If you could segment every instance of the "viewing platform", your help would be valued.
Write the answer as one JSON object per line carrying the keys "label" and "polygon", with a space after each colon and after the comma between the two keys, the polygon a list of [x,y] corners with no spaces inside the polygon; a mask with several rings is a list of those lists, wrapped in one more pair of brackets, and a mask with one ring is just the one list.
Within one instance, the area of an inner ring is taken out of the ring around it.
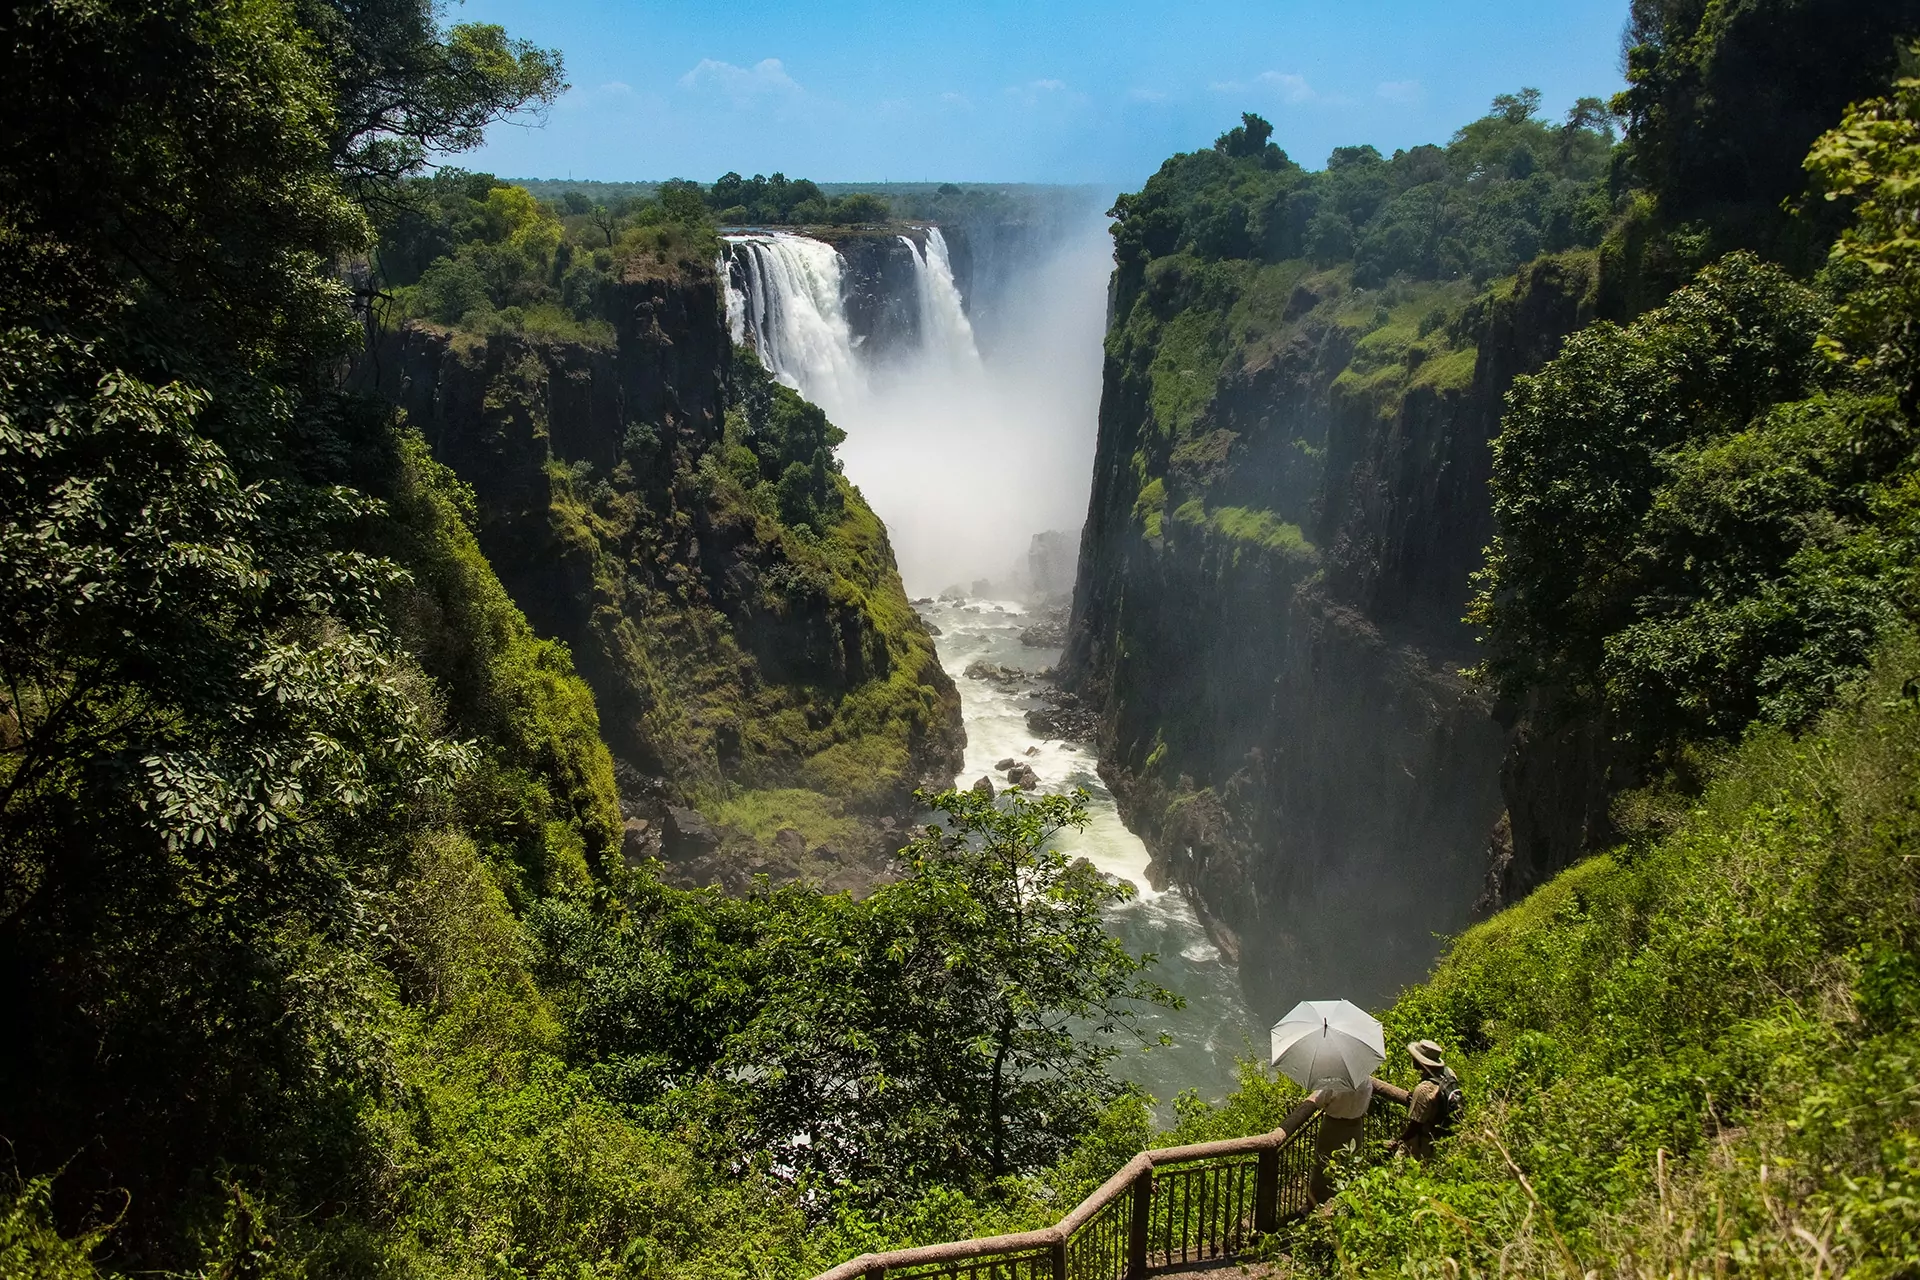
{"label": "viewing platform", "polygon": [[[1147,1277],[1203,1273],[1261,1275],[1257,1262],[1243,1270],[1231,1266],[1283,1226],[1313,1211],[1314,1138],[1321,1120],[1317,1102],[1311,1097],[1294,1107],[1277,1130],[1262,1135],[1141,1152],[1053,1227],[1016,1234],[924,1246],[856,1257],[818,1276],[815,1280],[1143,1280]],[[1404,1089],[1376,1080],[1361,1146],[1363,1159],[1378,1159],[1396,1132],[1410,1097]]]}

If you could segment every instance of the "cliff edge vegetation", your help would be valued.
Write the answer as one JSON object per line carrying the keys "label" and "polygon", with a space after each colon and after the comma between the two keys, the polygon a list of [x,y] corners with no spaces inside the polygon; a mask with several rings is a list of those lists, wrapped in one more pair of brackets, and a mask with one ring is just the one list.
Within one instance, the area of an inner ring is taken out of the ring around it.
{"label": "cliff edge vegetation", "polygon": [[[469,443],[499,451],[467,481],[437,457],[431,412],[411,420],[342,381],[362,347],[365,255],[426,157],[475,145],[486,123],[551,100],[565,87],[559,59],[488,24],[445,25],[425,2],[355,7],[129,2],[15,5],[0,21],[0,116],[0,885],[0,997],[12,1018],[0,1048],[0,1268],[8,1275],[804,1276],[1074,1151],[1124,1093],[1102,1070],[1114,1047],[1061,1034],[1065,1018],[1122,1029],[1156,990],[1100,923],[1124,890],[1041,848],[1046,832],[1085,818],[1070,798],[1003,805],[948,796],[954,831],[908,838],[900,881],[861,901],[802,887],[734,896],[669,888],[632,849],[609,720],[583,673],[599,655],[531,619],[488,551],[503,526],[542,544],[595,521],[632,531],[644,496],[668,537],[715,553],[658,563],[647,585],[696,622],[732,600],[804,631],[826,619],[869,666],[916,654],[859,629],[906,618],[882,534],[832,465],[833,430],[814,409],[730,365],[711,273],[679,289],[662,254],[621,272],[614,331],[631,364],[592,342],[439,330],[421,341],[476,363],[608,360],[608,389],[637,407],[639,477],[610,500],[550,453],[543,419],[513,381],[481,380]],[[839,731],[896,744],[893,692],[809,720],[805,701],[777,706],[817,759]],[[584,436],[613,472],[625,436]],[[644,339],[691,315],[677,348]],[[899,754],[853,760],[864,784]],[[598,532],[578,540],[590,589]],[[707,596],[702,571],[738,584]]]}
{"label": "cliff edge vegetation", "polygon": [[392,279],[388,324],[361,365],[363,381],[403,405],[442,459],[475,487],[480,543],[538,629],[570,644],[595,692],[622,778],[635,858],[662,853],[676,879],[744,889],[753,873],[865,888],[884,875],[917,786],[941,786],[957,771],[961,733],[957,695],[903,591],[884,528],[841,471],[834,449],[844,437],[822,414],[729,344],[710,216],[694,184],[668,184],[610,228],[484,176],[442,173],[403,188],[411,203],[383,238],[378,258]]}
{"label": "cliff edge vegetation", "polygon": [[[1583,98],[1558,123],[1536,119],[1537,94],[1506,94],[1442,148],[1337,148],[1317,174],[1298,168],[1252,115],[1206,150],[1179,156],[1115,208],[1116,269],[1094,481],[1064,670],[1071,687],[1102,710],[1102,765],[1162,875],[1187,887],[1264,1015],[1323,980],[1381,999],[1425,969],[1431,941],[1610,840],[1615,797],[1655,778],[1689,787],[1684,740],[1720,750],[1758,710],[1780,723],[1813,714],[1863,662],[1889,618],[1893,543],[1854,532],[1903,485],[1902,429],[1885,425],[1886,395],[1816,352],[1817,333],[1864,267],[1825,261],[1852,214],[1852,189],[1811,190],[1802,163],[1816,138],[1896,76],[1914,19],[1900,4],[1747,3],[1713,6],[1646,0],[1633,6],[1627,91],[1609,103]],[[1575,550],[1561,536],[1617,501],[1616,523]],[[1611,422],[1601,456],[1588,457],[1588,426]],[[1669,422],[1657,445],[1636,413]],[[1823,460],[1844,439],[1858,466]]]}
{"label": "cliff edge vegetation", "polygon": [[1102,767],[1163,876],[1189,889],[1216,939],[1237,958],[1254,1008],[1273,1016],[1320,976],[1377,999],[1425,968],[1432,936],[1464,925],[1498,807],[1499,732],[1459,673],[1475,653],[1461,614],[1489,527],[1483,490],[1505,387],[1593,311],[1597,250],[1608,223],[1615,119],[1599,100],[1581,100],[1559,124],[1537,119],[1537,93],[1505,94],[1449,142],[1383,156],[1369,146],[1339,148],[1319,173],[1295,165],[1251,114],[1208,149],[1170,159],[1142,190],[1115,203],[1116,262],[1093,490],[1064,667],[1070,686],[1102,710]]}

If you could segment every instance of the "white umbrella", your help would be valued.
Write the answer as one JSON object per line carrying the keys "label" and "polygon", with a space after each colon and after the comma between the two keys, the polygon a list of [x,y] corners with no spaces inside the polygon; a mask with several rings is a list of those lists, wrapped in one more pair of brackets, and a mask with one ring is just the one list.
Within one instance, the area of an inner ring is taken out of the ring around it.
{"label": "white umbrella", "polygon": [[1347,1000],[1301,1001],[1271,1030],[1272,1063],[1291,1079],[1311,1091],[1326,1087],[1341,1090],[1357,1089],[1385,1059],[1383,1029],[1378,1021]]}

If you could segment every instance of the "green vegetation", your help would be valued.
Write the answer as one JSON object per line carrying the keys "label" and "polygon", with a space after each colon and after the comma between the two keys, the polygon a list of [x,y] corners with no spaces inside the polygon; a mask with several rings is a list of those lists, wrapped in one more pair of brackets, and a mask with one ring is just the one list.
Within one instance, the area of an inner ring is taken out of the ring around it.
{"label": "green vegetation", "polygon": [[[582,236],[523,192],[462,174],[412,180],[427,157],[472,146],[486,122],[552,100],[564,86],[558,58],[485,25],[442,26],[415,0],[356,7],[127,3],[26,5],[5,18],[6,142],[0,149],[0,628],[0,991],[12,1021],[0,1053],[0,1133],[11,1154],[0,1196],[0,1269],[11,1275],[763,1276],[808,1274],[840,1252],[930,1229],[941,1205],[983,1218],[1018,1200],[994,1185],[1138,1113],[1100,1069],[1106,1054],[1057,1032],[1068,1015],[1125,1026],[1143,964],[1104,939],[1098,914],[1118,891],[1035,843],[1085,814],[1070,801],[946,802],[954,834],[925,834],[909,878],[866,904],[798,888],[739,901],[671,890],[620,857],[621,815],[600,713],[566,646],[537,636],[486,560],[483,506],[388,406],[341,391],[340,373],[362,336],[346,274],[378,247],[396,303],[465,329],[457,357],[517,343],[494,405],[510,409],[535,373],[528,330],[597,339],[567,290],[690,271],[706,220],[634,214],[595,277],[563,251]],[[657,668],[667,720],[745,698],[744,733],[837,797],[899,787],[913,738],[945,715],[879,524],[838,472],[831,424],[789,392],[742,372],[720,442],[635,474],[675,444],[638,429],[613,479],[551,461],[551,530],[625,591],[604,539],[722,522],[754,562],[752,607],[801,623],[831,605],[866,665],[855,680],[709,686]],[[682,629],[650,657],[731,661],[713,598],[664,577],[619,625]],[[772,1054],[795,1015],[826,990],[843,1053],[757,1075],[733,1067]],[[971,1115],[995,1054],[1018,1070],[1059,1066],[1070,1086],[1043,1098],[1002,1071],[1003,1140],[983,1145]],[[800,1176],[764,1154],[794,1128],[847,1135],[834,1164]],[[857,1171],[906,1117],[916,1138],[909,1177],[871,1185]],[[809,807],[767,785],[722,797],[748,813]],[[860,1046],[929,1047],[911,1063],[858,1057]],[[1034,940],[1051,942],[1044,971],[1023,960]]]}
{"label": "green vegetation", "polygon": [[[720,821],[751,815],[740,835],[767,836],[760,810],[734,808],[737,792],[813,792],[812,801],[786,800],[797,818],[836,813],[840,853],[873,856],[879,836],[871,820],[901,808],[957,719],[957,695],[940,671],[931,640],[906,601],[883,525],[843,476],[833,450],[843,437],[818,408],[773,381],[750,352],[734,352],[728,409],[718,441],[668,444],[637,430],[610,475],[583,464],[548,463],[549,509],[502,527],[494,537],[543,577],[555,560],[579,565],[579,593],[564,606],[618,755],[667,781],[682,798]],[[689,535],[708,551],[691,558],[685,548]]]}
{"label": "green vegetation", "polygon": [[[1430,1165],[1399,1160],[1352,1177],[1338,1212],[1309,1218],[1278,1244],[1297,1273],[1352,1275],[1910,1275],[1920,1251],[1920,1115],[1910,1077],[1920,1040],[1919,829],[1916,454],[1920,80],[1893,78],[1916,27],[1910,6],[1802,0],[1643,0],[1633,6],[1624,143],[1613,149],[1589,103],[1555,134],[1599,140],[1545,184],[1496,139],[1541,138],[1517,96],[1446,149],[1481,147],[1468,179],[1425,192],[1425,239],[1375,221],[1416,201],[1392,192],[1361,221],[1313,223],[1394,162],[1349,150],[1319,176],[1296,173],[1252,117],[1205,154],[1177,157],[1118,210],[1121,265],[1110,344],[1133,465],[1113,515],[1165,511],[1163,558],[1309,520],[1315,486],[1293,484],[1279,435],[1303,458],[1416,425],[1420,395],[1477,395],[1476,353],[1501,296],[1518,312],[1547,271],[1585,326],[1511,392],[1494,446],[1494,538],[1476,606],[1487,689],[1550,746],[1528,764],[1572,792],[1592,766],[1611,802],[1608,846],[1453,942],[1428,981],[1405,990],[1386,1015],[1389,1047],[1429,1035],[1447,1045],[1466,1076],[1470,1111]],[[1160,781],[1200,757],[1177,714],[1129,725],[1137,804],[1173,830],[1234,821],[1212,790]],[[1253,1068],[1220,1107],[1183,1103],[1180,1134],[1209,1138],[1270,1128],[1288,1092]],[[1300,429],[1304,337],[1322,352],[1335,428],[1322,440]],[[1301,189],[1322,201],[1304,223],[1275,218]],[[1178,586],[1237,561],[1187,559]],[[1598,743],[1599,766],[1553,744]],[[1151,696],[1150,671],[1125,696]]]}
{"label": "green vegetation", "polygon": [[1910,1079],[1920,1033],[1916,799],[1920,800],[1920,708],[1911,691],[1920,648],[1904,633],[1883,647],[1869,677],[1798,739],[1779,729],[1755,733],[1700,798],[1649,812],[1641,838],[1565,873],[1519,905],[1459,938],[1426,984],[1408,991],[1387,1017],[1389,1046],[1427,1035],[1456,1047],[1472,1110],[1428,1169],[1401,1163],[1368,1173],[1347,1188],[1345,1215],[1313,1223],[1290,1246],[1297,1258],[1343,1274],[1493,1274],[1503,1268],[1535,1275],[1693,1275],[1908,1274],[1920,1245],[1920,1117]]}
{"label": "green vegetation", "polygon": [[384,224],[376,258],[382,283],[391,295],[385,318],[392,322],[423,320],[478,335],[511,334],[612,346],[613,334],[606,317],[609,287],[630,272],[678,274],[705,269],[719,250],[696,184],[668,182],[652,197],[620,200],[612,207],[565,199],[550,204],[488,175],[443,168],[430,177],[410,179],[398,188],[399,211]]}
{"label": "green vegetation", "polygon": [[1460,129],[1447,147],[1421,146],[1385,158],[1372,146],[1337,147],[1323,171],[1307,172],[1270,141],[1271,125],[1253,114],[1206,150],[1167,161],[1140,193],[1116,201],[1116,257],[1124,278],[1144,270],[1148,262],[1183,253],[1200,262],[1239,260],[1281,262],[1304,258],[1320,266],[1352,261],[1356,285],[1369,289],[1401,274],[1411,279],[1471,278],[1482,282],[1510,271],[1540,253],[1598,243],[1611,213],[1604,182],[1614,135],[1611,113],[1598,99],[1582,99],[1558,127],[1535,119],[1540,94],[1527,90],[1495,99],[1493,113]]}
{"label": "green vegetation", "polygon": [[[1207,150],[1170,158],[1140,192],[1115,202],[1116,316],[1106,347],[1121,369],[1121,392],[1145,403],[1134,520],[1153,539],[1168,533],[1156,512],[1170,507],[1189,550],[1257,546],[1284,553],[1295,574],[1311,571],[1316,556],[1303,528],[1333,422],[1392,419],[1411,393],[1461,397],[1473,381],[1477,336],[1497,298],[1514,291],[1505,276],[1539,254],[1598,246],[1612,216],[1607,186],[1615,119],[1598,100],[1582,100],[1558,126],[1536,119],[1539,95],[1529,90],[1497,99],[1491,114],[1460,129],[1447,147],[1423,146],[1384,157],[1370,147],[1340,147],[1322,172],[1304,171],[1270,140],[1271,126],[1252,114]],[[1296,360],[1303,340],[1317,348],[1317,368],[1286,367],[1285,377],[1300,385],[1324,381],[1332,415],[1298,414],[1289,441],[1251,436],[1222,388]]]}
{"label": "green vegetation", "polygon": [[1549,715],[1607,717],[1618,739],[1654,756],[1696,741],[1735,738],[1756,717],[1786,726],[1804,723],[1868,659],[1880,630],[1912,606],[1908,578],[1915,514],[1911,425],[1891,387],[1843,371],[1815,349],[1832,302],[1778,270],[1740,252],[1725,259],[1627,329],[1601,323],[1575,337],[1548,369],[1517,384],[1496,450],[1495,504],[1499,524],[1478,616],[1489,632],[1487,671],[1506,698],[1550,687]]}
{"label": "green vegetation", "polygon": [[888,201],[868,192],[854,192],[836,197],[825,196],[818,185],[808,179],[789,180],[778,171],[769,178],[757,174],[745,180],[738,173],[730,172],[717,179],[705,194],[706,203],[722,223],[762,225],[842,225],[886,222],[890,216]]}
{"label": "green vegetation", "polygon": [[887,202],[864,191],[828,198],[812,181],[725,175],[709,188],[678,179],[655,184],[533,184],[540,193],[487,176],[444,167],[430,176],[408,179],[393,191],[399,208],[383,222],[376,261],[390,322],[425,321],[479,335],[510,333],[611,346],[612,330],[606,319],[608,288],[628,274],[698,275],[718,254],[714,223],[833,225],[886,222]]}
{"label": "green vegetation", "polygon": [[[748,836],[835,840],[910,785],[915,751],[952,711],[876,520],[834,461],[838,429],[737,352],[710,438],[637,423],[610,468],[541,456],[531,519],[506,532],[391,408],[341,391],[338,374],[361,336],[344,273],[370,253],[396,314],[456,330],[450,359],[503,355],[489,407],[533,416],[547,342],[605,345],[609,290],[710,280],[713,192],[669,182],[616,214],[423,164],[564,87],[558,57],[410,0],[356,7],[113,1],[20,6],[4,21],[0,228],[0,998],[13,1017],[0,1056],[0,1267],[9,1275],[799,1277],[863,1249],[1048,1223],[1142,1145],[1270,1129],[1296,1094],[1253,1068],[1220,1106],[1184,1096],[1169,1134],[1105,1070],[1161,991],[1101,923],[1125,894],[1051,840],[1088,817],[1080,798],[945,793],[905,851],[907,874],[864,899],[763,885],[742,898],[672,889],[624,859],[610,736]],[[1920,642],[1914,634],[1920,79],[1886,86],[1892,8],[1796,0],[1637,2],[1624,152],[1593,102],[1548,126],[1523,92],[1437,149],[1342,149],[1320,175],[1293,167],[1254,116],[1121,203],[1114,361],[1142,424],[1118,509],[1174,556],[1198,546],[1298,583],[1319,562],[1303,531],[1330,430],[1274,431],[1247,408],[1322,378],[1334,413],[1371,426],[1422,398],[1466,395],[1489,292],[1544,250],[1613,313],[1515,391],[1498,448],[1495,543],[1480,610],[1497,690],[1638,750],[1651,785],[1618,801],[1619,843],[1463,937],[1387,1022],[1456,1048],[1473,1108],[1432,1165],[1377,1168],[1284,1242],[1297,1266],[1359,1274],[1910,1274],[1920,1246],[1920,1116],[1911,1079],[1920,1041]],[[490,538],[581,575],[581,644],[538,637],[481,551]],[[852,196],[740,183],[782,218],[874,214]],[[1795,221],[1776,209],[1806,148],[1830,199]],[[1740,108],[1740,90],[1785,56],[1813,69]],[[1177,777],[1188,743],[1145,735],[1147,767]],[[1308,333],[1329,356],[1302,379],[1287,354]]]}
{"label": "green vegetation", "polygon": [[1603,322],[1576,336],[1544,371],[1517,383],[1496,449],[1494,492],[1497,529],[1475,610],[1487,634],[1486,672],[1502,697],[1533,700],[1550,723],[1601,723],[1638,772],[1684,779],[1690,753],[1734,740],[1751,724],[1803,725],[1857,674],[1887,628],[1914,616],[1915,465],[1913,408],[1920,396],[1908,343],[1917,266],[1908,243],[1920,81],[1901,80],[1891,99],[1863,104],[1815,148],[1807,167],[1859,202],[1862,216],[1835,245],[1832,266],[1807,283],[1743,250],[1727,255],[1625,329]]}
{"label": "green vegetation", "polygon": [[[1297,1268],[1337,1274],[1908,1275],[1920,1250],[1920,1114],[1909,1079],[1920,1036],[1915,813],[1920,794],[1914,534],[1913,181],[1920,146],[1920,80],[1830,117],[1806,167],[1855,211],[1848,223],[1776,221],[1769,165],[1783,126],[1862,70],[1844,58],[1797,102],[1761,99],[1765,137],[1695,86],[1676,90],[1675,65],[1722,77],[1790,29],[1809,36],[1794,56],[1856,48],[1858,25],[1813,40],[1814,5],[1643,6],[1636,5],[1628,157],[1652,190],[1622,206],[1622,234],[1601,257],[1601,296],[1638,296],[1703,253],[1651,310],[1578,332],[1543,370],[1516,383],[1495,449],[1495,538],[1477,607],[1493,691],[1554,726],[1585,722],[1631,757],[1642,787],[1614,798],[1615,844],[1455,941],[1428,981],[1405,991],[1387,1016],[1389,1045],[1431,1036],[1459,1051],[1472,1110],[1429,1167],[1400,1161],[1355,1176],[1340,1214],[1310,1219],[1283,1243]],[[1719,150],[1747,158],[1757,186],[1695,184]]]}

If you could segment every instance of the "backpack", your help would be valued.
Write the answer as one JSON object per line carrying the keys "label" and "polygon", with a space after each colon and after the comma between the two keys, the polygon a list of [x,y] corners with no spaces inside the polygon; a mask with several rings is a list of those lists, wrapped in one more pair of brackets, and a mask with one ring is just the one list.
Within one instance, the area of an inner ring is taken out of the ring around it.
{"label": "backpack", "polygon": [[1465,1096],[1460,1080],[1451,1068],[1443,1066],[1436,1082],[1440,1089],[1441,1114],[1432,1127],[1437,1135],[1450,1132],[1465,1109]]}

